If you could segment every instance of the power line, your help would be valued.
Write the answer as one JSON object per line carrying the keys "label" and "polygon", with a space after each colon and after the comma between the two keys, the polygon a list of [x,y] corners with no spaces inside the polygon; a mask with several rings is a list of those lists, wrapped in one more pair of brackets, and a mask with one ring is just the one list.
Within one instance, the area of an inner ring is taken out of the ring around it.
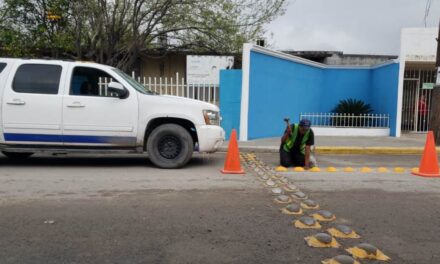
{"label": "power line", "polygon": [[427,0],[425,8],[424,22],[425,28],[427,25],[427,19],[429,15],[430,10],[432,2],[432,0]]}

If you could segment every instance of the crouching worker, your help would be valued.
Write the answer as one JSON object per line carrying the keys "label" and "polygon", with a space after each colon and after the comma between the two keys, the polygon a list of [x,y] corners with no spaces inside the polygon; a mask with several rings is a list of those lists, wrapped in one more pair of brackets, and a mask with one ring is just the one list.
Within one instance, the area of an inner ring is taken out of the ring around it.
{"label": "crouching worker", "polygon": [[299,124],[288,125],[281,139],[280,154],[280,162],[281,166],[287,167],[298,166],[303,167],[306,169],[316,166],[316,161],[312,154],[312,149],[311,149],[314,144],[314,135],[313,131],[310,127],[312,122],[306,119],[302,119]]}

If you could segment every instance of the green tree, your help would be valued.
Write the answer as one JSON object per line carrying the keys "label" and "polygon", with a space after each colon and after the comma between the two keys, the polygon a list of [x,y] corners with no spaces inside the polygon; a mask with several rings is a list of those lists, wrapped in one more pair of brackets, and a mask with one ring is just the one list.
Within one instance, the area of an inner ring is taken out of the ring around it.
{"label": "green tree", "polygon": [[0,9],[0,16],[4,17],[0,23],[1,46],[3,55],[20,56],[27,55],[36,56],[49,50],[52,57],[69,57],[90,60],[115,66],[124,70],[130,70],[141,54],[150,51],[163,52],[180,50],[207,51],[220,53],[240,51],[243,43],[256,39],[264,33],[262,26],[285,12],[285,0],[175,0],[79,0],[75,1],[61,0],[5,0]]}
{"label": "green tree", "polygon": [[17,56],[39,56],[41,54],[54,57],[59,57],[61,52],[69,52],[71,49],[70,45],[72,38],[66,29],[69,26],[68,21],[68,12],[70,8],[70,1],[66,0],[35,0],[31,1],[25,0],[5,0],[0,8],[0,15],[1,19],[0,26],[0,44],[2,55]]}

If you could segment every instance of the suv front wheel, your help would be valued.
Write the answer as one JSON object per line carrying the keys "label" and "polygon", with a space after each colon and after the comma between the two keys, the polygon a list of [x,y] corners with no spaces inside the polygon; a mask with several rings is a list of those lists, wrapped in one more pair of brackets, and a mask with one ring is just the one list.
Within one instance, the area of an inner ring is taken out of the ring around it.
{"label": "suv front wheel", "polygon": [[150,160],[157,166],[161,168],[173,169],[182,167],[190,160],[192,156],[194,143],[192,138],[188,131],[181,126],[174,124],[165,124],[159,126],[153,130],[148,139],[146,148]]}

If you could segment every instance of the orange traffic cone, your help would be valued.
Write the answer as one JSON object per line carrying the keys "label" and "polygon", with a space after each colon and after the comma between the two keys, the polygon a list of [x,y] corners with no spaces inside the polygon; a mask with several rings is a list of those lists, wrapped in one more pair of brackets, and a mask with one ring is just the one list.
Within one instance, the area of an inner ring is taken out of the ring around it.
{"label": "orange traffic cone", "polygon": [[233,129],[231,135],[225,162],[223,171],[222,169],[220,173],[227,174],[245,174],[245,173],[242,169],[240,163],[240,159],[238,145],[237,140],[236,131],[237,130]]}
{"label": "orange traffic cone", "polygon": [[426,177],[440,177],[440,174],[437,154],[435,144],[433,131],[429,131],[428,133],[424,151],[420,164],[418,173],[417,171],[412,172],[412,174],[419,176]]}

